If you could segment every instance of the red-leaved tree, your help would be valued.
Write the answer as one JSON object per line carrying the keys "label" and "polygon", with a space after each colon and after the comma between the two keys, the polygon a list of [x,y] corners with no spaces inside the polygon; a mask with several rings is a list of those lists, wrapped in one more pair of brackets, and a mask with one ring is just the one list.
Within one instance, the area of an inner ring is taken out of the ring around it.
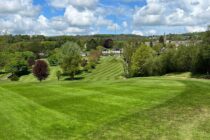
{"label": "red-leaved tree", "polygon": [[45,62],[47,61],[41,60],[37,60],[35,63],[34,67],[33,68],[33,73],[36,78],[41,82],[41,81],[46,79],[49,75],[49,68],[47,63]]}

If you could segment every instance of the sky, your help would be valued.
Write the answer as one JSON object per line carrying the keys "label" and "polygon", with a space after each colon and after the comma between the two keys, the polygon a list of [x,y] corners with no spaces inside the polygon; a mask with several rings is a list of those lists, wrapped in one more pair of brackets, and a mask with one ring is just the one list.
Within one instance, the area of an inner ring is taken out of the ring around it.
{"label": "sky", "polygon": [[205,31],[210,23],[210,0],[0,0],[0,34],[24,34],[35,35],[39,34],[48,36],[69,35],[82,35],[105,34],[132,34],[148,36],[149,35],[159,35],[172,33],[173,34],[191,32],[196,32]]}

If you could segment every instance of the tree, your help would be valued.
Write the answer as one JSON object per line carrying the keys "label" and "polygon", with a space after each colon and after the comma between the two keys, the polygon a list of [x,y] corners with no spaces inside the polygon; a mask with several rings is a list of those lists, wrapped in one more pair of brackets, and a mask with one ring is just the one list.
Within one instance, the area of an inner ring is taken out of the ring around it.
{"label": "tree", "polygon": [[191,52],[192,52],[194,47],[192,46],[190,46],[190,48],[186,46],[179,46],[179,48],[174,52],[175,56],[174,54],[174,60],[173,60],[175,63],[176,71],[181,72],[185,72],[190,71],[192,64],[192,60],[193,58]]}
{"label": "tree", "polygon": [[110,49],[113,48],[114,44],[113,40],[111,39],[106,39],[104,42],[104,48]]}
{"label": "tree", "polygon": [[205,34],[203,38],[203,44],[210,44],[210,25],[209,25]]}
{"label": "tree", "polygon": [[93,50],[95,50],[96,49],[98,45],[96,41],[94,39],[90,39],[92,40],[88,41],[86,46],[88,51]]}
{"label": "tree", "polygon": [[161,54],[163,49],[164,49],[163,45],[159,43],[158,43],[154,45],[153,48],[158,56],[159,55]]}
{"label": "tree", "polygon": [[134,44],[130,44],[126,43],[128,44],[123,44],[124,48],[123,46],[123,58],[124,62],[123,60],[123,65],[125,77],[129,78],[132,77],[132,72],[131,68],[132,64],[132,57],[136,49],[135,45]]}
{"label": "tree", "polygon": [[150,75],[156,76],[159,75],[157,76],[165,74],[165,71],[164,66],[162,62],[161,55],[156,55],[152,60],[151,66],[152,64],[151,68]]}
{"label": "tree", "polygon": [[153,41],[151,39],[150,43],[150,47],[151,47],[155,46],[153,45]]}
{"label": "tree", "polygon": [[38,41],[33,41],[35,42],[31,42],[29,47],[29,51],[33,52],[36,56],[38,58],[40,58],[40,53],[43,53],[44,52],[44,48],[40,42]]}
{"label": "tree", "polygon": [[31,68],[35,63],[35,58],[33,57],[29,57],[27,61],[29,67]]}
{"label": "tree", "polygon": [[167,73],[176,72],[175,58],[174,60],[175,56],[176,49],[174,48],[167,48],[161,55],[161,60],[164,68],[163,68],[166,74]]}
{"label": "tree", "polygon": [[98,50],[91,50],[89,56],[88,55],[88,60],[91,62],[97,63],[99,61],[101,54],[102,53]]}
{"label": "tree", "polygon": [[81,61],[81,52],[80,48],[78,44],[73,42],[68,42],[64,44],[61,49],[61,55],[60,53],[61,61],[61,67],[66,74],[69,74],[70,78],[73,79],[74,79],[74,77],[76,73],[79,69]]}
{"label": "tree", "polygon": [[201,74],[205,74],[209,75],[210,73],[210,46],[206,45],[201,46],[203,45],[199,46],[198,49],[199,50],[197,50],[195,55],[194,56],[193,61],[193,65],[192,72],[196,74],[197,73]]}
{"label": "tree", "polygon": [[88,63],[86,67],[85,66],[86,71],[87,69],[91,69],[92,67],[92,69],[96,67],[96,66],[99,61],[101,55],[101,51],[97,50],[91,50],[88,57]]}
{"label": "tree", "polygon": [[32,67],[35,63],[35,57],[33,53],[28,51],[24,52],[23,51],[23,56],[24,58],[27,62],[29,68],[33,68]]}
{"label": "tree", "polygon": [[37,60],[35,63],[34,67],[33,68],[33,73],[36,78],[41,82],[41,81],[46,79],[49,75],[49,68],[47,62],[43,60]]}
{"label": "tree", "polygon": [[60,55],[59,57],[60,53],[60,49],[57,48],[53,50],[48,58],[48,61],[51,66],[55,66],[59,65],[59,59]]}
{"label": "tree", "polygon": [[59,60],[56,54],[52,54],[54,55],[50,55],[48,58],[48,61],[51,66],[57,66],[59,64]]}
{"label": "tree", "polygon": [[205,34],[203,38],[203,41],[201,45],[197,47],[199,49],[196,52],[195,56],[194,54],[193,65],[192,72],[194,73],[205,74],[209,75],[210,73],[210,27],[209,25],[207,32],[206,30]]}
{"label": "tree", "polygon": [[164,44],[165,44],[164,36],[160,36],[159,39],[159,43]]}
{"label": "tree", "polygon": [[33,55],[32,53],[28,52],[17,52],[13,53],[8,53],[7,56],[8,54],[8,59],[6,65],[5,64],[5,69],[6,71],[18,76],[26,75],[29,74],[27,59]]}
{"label": "tree", "polygon": [[152,72],[152,61],[154,57],[154,52],[151,47],[146,46],[144,45],[143,45],[139,47],[135,52],[132,57],[132,72],[133,76],[149,76]]}
{"label": "tree", "polygon": [[0,52],[0,70],[4,69],[4,68],[8,62],[9,58],[10,60],[9,53],[1,52]]}
{"label": "tree", "polygon": [[59,81],[62,73],[61,72],[59,69],[56,73],[57,80]]}

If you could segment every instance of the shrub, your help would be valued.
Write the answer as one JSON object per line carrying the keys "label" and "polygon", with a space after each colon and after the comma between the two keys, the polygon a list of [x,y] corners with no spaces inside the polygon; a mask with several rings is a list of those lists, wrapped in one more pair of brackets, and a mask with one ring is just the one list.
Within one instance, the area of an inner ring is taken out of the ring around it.
{"label": "shrub", "polygon": [[59,61],[57,57],[55,56],[57,55],[50,55],[52,56],[48,57],[48,61],[51,66],[57,66],[59,63]]}
{"label": "shrub", "polygon": [[84,58],[81,62],[81,66],[84,67],[88,64],[88,61],[85,59]]}
{"label": "shrub", "polygon": [[10,78],[11,81],[19,81],[19,77],[18,76],[13,74]]}

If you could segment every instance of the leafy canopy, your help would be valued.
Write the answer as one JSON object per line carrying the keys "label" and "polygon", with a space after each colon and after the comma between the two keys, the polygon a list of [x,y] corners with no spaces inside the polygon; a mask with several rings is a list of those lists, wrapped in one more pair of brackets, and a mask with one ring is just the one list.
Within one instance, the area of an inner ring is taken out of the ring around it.
{"label": "leafy canopy", "polygon": [[61,59],[61,67],[66,74],[69,74],[71,79],[73,79],[76,73],[79,69],[81,61],[81,52],[80,48],[78,44],[73,42],[68,42],[66,43],[62,46],[60,55]]}

